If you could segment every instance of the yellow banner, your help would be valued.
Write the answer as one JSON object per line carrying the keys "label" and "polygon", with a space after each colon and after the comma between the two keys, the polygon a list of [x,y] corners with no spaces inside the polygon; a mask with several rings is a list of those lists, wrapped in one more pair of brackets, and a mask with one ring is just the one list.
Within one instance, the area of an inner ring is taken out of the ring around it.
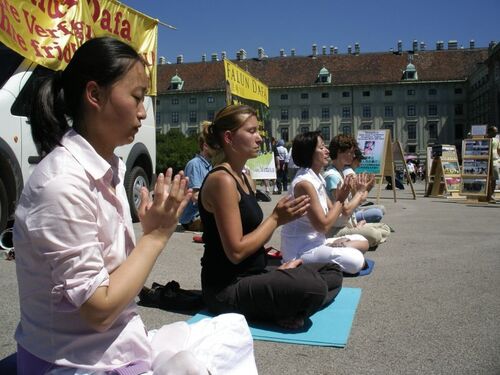
{"label": "yellow banner", "polygon": [[269,107],[268,87],[260,81],[233,63],[228,60],[224,60],[225,76],[226,81],[229,83],[231,94],[234,95],[251,100],[257,101],[264,104]]}
{"label": "yellow banner", "polygon": [[24,57],[53,70],[64,70],[77,48],[87,40],[97,36],[112,36],[131,45],[143,56],[149,67],[151,83],[150,94],[156,95],[156,71],[157,21],[142,14],[114,0],[0,0],[0,41],[4,44]]}

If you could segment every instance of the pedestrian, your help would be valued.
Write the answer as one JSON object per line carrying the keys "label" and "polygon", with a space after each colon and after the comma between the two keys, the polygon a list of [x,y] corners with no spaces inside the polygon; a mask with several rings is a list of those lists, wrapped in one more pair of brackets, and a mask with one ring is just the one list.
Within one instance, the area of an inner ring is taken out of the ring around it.
{"label": "pedestrian", "polygon": [[287,191],[288,189],[288,161],[289,157],[287,149],[284,145],[284,140],[280,139],[277,144],[276,150],[277,152],[277,182],[278,192]]}

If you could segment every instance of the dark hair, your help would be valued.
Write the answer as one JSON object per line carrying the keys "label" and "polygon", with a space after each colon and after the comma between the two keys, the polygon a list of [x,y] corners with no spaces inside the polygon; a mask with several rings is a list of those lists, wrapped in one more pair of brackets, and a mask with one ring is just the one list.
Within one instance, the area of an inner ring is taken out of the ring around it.
{"label": "dark hair", "polygon": [[86,41],[82,46],[78,48],[65,70],[56,72],[43,81],[36,89],[29,118],[31,125],[33,138],[42,156],[50,151],[59,144],[62,137],[69,128],[68,118],[77,131],[83,114],[82,97],[88,81],[95,81],[100,87],[109,87],[116,82],[129,71],[136,62],[140,61],[146,66],[145,62],[135,50],[126,43],[110,37],[101,37]]}
{"label": "dark hair", "polygon": [[292,146],[292,157],[295,164],[303,168],[307,168],[311,167],[314,153],[318,143],[318,137],[321,137],[321,131],[311,131],[299,134],[294,138]]}
{"label": "dark hair", "polygon": [[223,135],[225,131],[236,131],[244,122],[248,117],[243,118],[241,115],[245,115],[256,116],[256,112],[255,109],[247,105],[233,104],[235,105],[229,105],[221,109],[215,116],[213,122],[209,125],[204,127],[203,131],[203,135],[207,144],[215,153],[213,160],[214,165],[222,161],[225,157],[222,149],[223,143]]}
{"label": "dark hair", "polygon": [[337,158],[339,153],[341,153],[351,149],[353,147],[357,147],[357,141],[350,135],[341,134],[334,137],[331,141],[329,145],[329,150],[331,159],[333,160]]}

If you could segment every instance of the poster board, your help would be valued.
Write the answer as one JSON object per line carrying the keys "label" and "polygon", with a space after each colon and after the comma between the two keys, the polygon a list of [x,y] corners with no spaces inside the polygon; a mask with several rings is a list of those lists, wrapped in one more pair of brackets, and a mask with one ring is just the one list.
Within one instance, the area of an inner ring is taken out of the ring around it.
{"label": "poster board", "polygon": [[469,139],[464,139],[462,143],[462,152],[463,160],[462,173],[461,175],[462,179],[460,187],[460,194],[469,198],[473,198],[478,199],[487,197],[491,171],[491,139],[487,138],[471,138]]}
{"label": "poster board", "polygon": [[392,181],[394,200],[396,203],[396,194],[394,170],[394,164],[390,131],[386,129],[381,130],[359,130],[357,136],[357,143],[365,158],[356,170],[357,173],[367,173],[374,174],[376,178],[376,185],[378,185],[376,199],[378,204],[380,198],[381,190],[385,176],[390,176]]}
{"label": "poster board", "polygon": [[429,148],[431,149],[430,162],[430,168],[427,176],[426,195],[434,197],[438,196],[442,196],[450,198],[460,198],[459,192],[462,178],[461,175],[461,170],[455,146],[453,145],[437,145],[432,152],[432,147],[428,147],[428,159],[429,157]]}
{"label": "poster board", "polygon": [[248,160],[246,164],[247,167],[250,171],[253,180],[264,180],[268,179],[272,180],[276,179],[276,168],[274,155],[273,151],[259,155],[258,157]]}

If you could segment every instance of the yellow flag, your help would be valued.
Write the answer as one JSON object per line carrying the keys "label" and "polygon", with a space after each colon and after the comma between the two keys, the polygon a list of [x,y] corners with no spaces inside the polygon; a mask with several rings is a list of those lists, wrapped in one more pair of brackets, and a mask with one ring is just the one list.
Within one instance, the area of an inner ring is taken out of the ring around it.
{"label": "yellow flag", "polygon": [[64,69],[72,57],[77,48],[87,40],[97,36],[112,36],[133,46],[143,57],[149,66],[150,78],[150,95],[156,95],[156,71],[157,21],[142,14],[114,0],[0,0],[0,41],[4,44],[24,57],[50,69],[57,70]]}
{"label": "yellow flag", "polygon": [[224,60],[225,76],[227,82],[229,83],[231,94],[247,99],[257,101],[264,104],[269,107],[268,87],[260,81],[242,69],[237,65],[228,60]]}

